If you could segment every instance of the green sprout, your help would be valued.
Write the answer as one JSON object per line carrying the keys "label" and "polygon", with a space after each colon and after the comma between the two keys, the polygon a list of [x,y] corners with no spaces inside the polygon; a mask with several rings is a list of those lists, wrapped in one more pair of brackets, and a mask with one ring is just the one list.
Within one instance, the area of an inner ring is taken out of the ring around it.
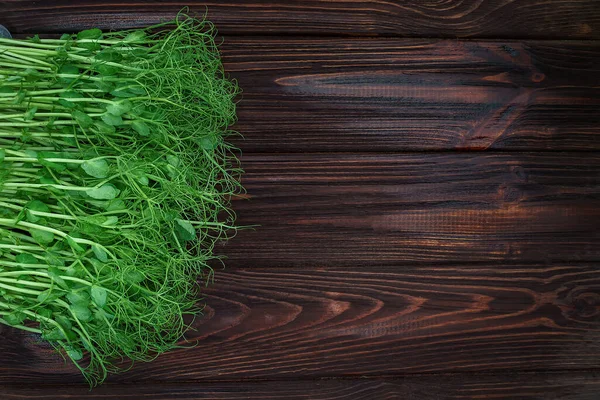
{"label": "green sprout", "polygon": [[114,32],[92,29],[54,39],[31,38],[26,40],[0,39],[0,322],[39,335],[72,360],[92,385],[102,383],[109,372],[118,372],[123,361],[149,360],[177,346],[189,324],[189,319],[202,310],[198,302],[198,277],[211,278],[215,244],[235,234],[235,214],[230,207],[230,199],[243,190],[240,184],[240,168],[237,151],[225,140],[235,133],[228,129],[236,120],[235,99],[240,89],[224,75],[212,24],[181,14],[173,21],[142,29]]}

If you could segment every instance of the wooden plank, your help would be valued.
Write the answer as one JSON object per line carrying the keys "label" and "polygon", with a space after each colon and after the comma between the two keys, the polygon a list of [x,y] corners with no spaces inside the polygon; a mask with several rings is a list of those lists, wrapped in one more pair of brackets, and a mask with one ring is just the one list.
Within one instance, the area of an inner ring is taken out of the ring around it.
{"label": "wooden plank", "polygon": [[491,149],[516,151],[547,150],[600,151],[600,42],[563,41],[533,42],[460,41],[409,39],[357,39],[245,38],[229,37],[221,48],[227,72],[240,83],[243,90],[238,109],[239,122],[235,127],[245,139],[233,138],[234,143],[246,152],[350,152],[448,150],[480,150]]}
{"label": "wooden plank", "polygon": [[184,5],[201,14],[208,10],[208,16],[224,34],[247,34],[376,35],[395,35],[415,37],[451,37],[593,39],[600,39],[600,9],[596,0],[508,0],[500,3],[492,1],[468,2],[457,0],[438,2],[400,1],[382,1],[315,0],[309,1],[241,0],[224,2],[214,1],[137,1],[123,2],[115,0],[87,0],[79,1],[57,0],[34,2],[23,0],[3,1],[1,7],[2,23],[16,32],[54,32],[73,31],[96,26],[104,28],[123,28],[148,25],[173,17]]}
{"label": "wooden plank", "polygon": [[246,151],[312,152],[317,151],[385,151],[457,149],[546,150],[600,150],[600,42],[485,42],[402,39],[315,40],[264,38],[228,38],[222,47],[226,70],[238,80],[244,91],[239,107],[239,123],[236,127],[246,138],[235,142]]}
{"label": "wooden plank", "polygon": [[[581,371],[600,367],[600,265],[533,265],[507,266],[485,265],[435,265],[393,266],[364,268],[356,263],[337,268],[248,268],[217,271],[217,283],[203,291],[208,304],[204,316],[195,322],[188,338],[199,343],[198,347],[171,351],[150,363],[140,363],[128,372],[109,378],[109,383],[198,381],[252,379],[301,379],[343,376],[348,377],[458,372]],[[40,346],[35,335],[4,328],[0,345],[0,383],[80,383],[82,379],[75,368],[67,365],[46,346]]]}
{"label": "wooden plank", "polygon": [[539,374],[522,373],[499,375],[465,374],[412,376],[402,379],[374,379],[290,381],[210,382],[198,384],[145,384],[107,385],[96,388],[90,392],[87,386],[52,386],[48,385],[0,386],[0,394],[4,400],[21,400],[46,398],[50,395],[64,399],[164,399],[190,400],[196,399],[231,400],[353,400],[418,399],[423,400],[462,399],[479,399],[486,398],[514,400],[535,400],[544,398],[559,398],[565,400],[597,400],[597,395],[600,390],[600,378],[597,373],[565,374]]}
{"label": "wooden plank", "polygon": [[254,230],[243,230],[221,250],[231,266],[363,265],[367,268],[376,263],[451,262],[532,262],[597,261],[600,256],[600,154],[539,153],[535,154],[424,153],[395,155],[333,154],[305,154],[251,155],[244,157],[243,164],[247,172],[243,179],[250,200],[235,202],[240,225],[261,225]]}

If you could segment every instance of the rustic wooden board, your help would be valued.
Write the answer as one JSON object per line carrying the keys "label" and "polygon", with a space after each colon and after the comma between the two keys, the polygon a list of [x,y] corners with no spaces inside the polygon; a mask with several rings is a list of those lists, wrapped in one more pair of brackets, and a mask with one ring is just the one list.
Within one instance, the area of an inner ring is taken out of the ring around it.
{"label": "rustic wooden board", "polygon": [[1,22],[17,32],[54,32],[73,31],[94,26],[113,29],[154,24],[164,18],[171,18],[184,6],[189,6],[193,11],[202,14],[208,9],[208,15],[224,34],[266,34],[357,35],[396,35],[418,37],[463,37],[593,39],[600,39],[600,9],[596,0],[527,0],[481,1],[477,2],[457,0],[438,2],[376,0],[372,1],[324,0],[302,1],[265,0],[207,1],[138,1],[125,3],[115,0],[82,0],[75,2],[67,0],[49,0],[35,2],[24,0],[3,1],[0,10]]}
{"label": "rustic wooden board", "polygon": [[0,394],[4,400],[20,400],[45,398],[50,394],[56,398],[67,399],[167,399],[190,400],[195,399],[232,400],[315,400],[381,400],[404,399],[426,400],[479,399],[486,398],[514,400],[556,399],[569,400],[597,400],[597,396],[600,391],[600,377],[596,373],[570,374],[542,374],[520,373],[521,374],[499,375],[465,374],[412,376],[402,379],[376,379],[291,381],[229,382],[190,384],[150,384],[108,385],[97,388],[90,392],[87,387],[77,386],[41,386],[37,385],[0,387]]}
{"label": "rustic wooden board", "polygon": [[237,201],[235,205],[241,225],[261,225],[255,230],[242,231],[221,250],[231,266],[364,265],[364,269],[376,263],[451,262],[524,262],[597,261],[600,256],[600,155],[596,153],[517,153],[511,154],[453,153],[393,154],[324,154],[247,155],[242,162],[247,172],[243,179],[250,201]]}
{"label": "rustic wooden board", "polygon": [[238,80],[244,91],[240,104],[238,129],[246,138],[235,142],[246,151],[381,151],[454,149],[551,150],[600,150],[600,42],[486,42],[403,39],[327,39],[227,38],[222,48],[226,70]]}
{"label": "rustic wooden board", "polygon": [[[245,269],[218,270],[216,284],[203,291],[208,303],[204,316],[194,323],[188,339],[201,341],[197,348],[176,350],[163,355],[151,363],[139,363],[129,372],[109,378],[109,382],[162,382],[247,379],[350,377],[456,372],[494,372],[566,370],[577,371],[600,367],[600,294],[600,265],[462,265],[446,266],[442,264],[366,268],[354,263],[340,268],[257,268],[257,264]],[[0,383],[75,383],[83,381],[76,368],[64,364],[48,347],[37,345],[35,335],[4,328],[0,345]]]}
{"label": "rustic wooden board", "polygon": [[425,39],[319,39],[254,37],[248,38],[227,37],[221,48],[226,71],[240,83],[243,93],[239,98],[239,123],[234,127],[244,138],[232,138],[233,142],[246,152],[299,152],[465,150],[495,149],[505,151],[557,150],[586,151],[600,150],[600,42],[566,41],[534,41],[522,42],[429,40]]}
{"label": "rustic wooden board", "polygon": [[[74,398],[355,399],[538,398],[597,399],[600,386],[600,165],[600,4],[597,0],[419,1],[246,1],[222,2],[55,0],[40,2],[9,0],[0,3],[0,22],[17,33],[74,31],[92,26],[112,29],[146,25],[174,15],[184,4],[207,14],[225,37],[222,50],[226,69],[243,87],[237,128],[246,138],[234,140],[243,150],[249,201],[235,201],[240,224],[261,224],[255,231],[245,230],[218,251],[229,257],[227,271],[217,270],[217,283],[203,292],[209,305],[187,337],[201,346],[171,352],[109,380],[109,384],[89,394],[77,370],[61,361],[37,336],[0,326],[0,397],[9,399],[50,397]],[[394,36],[390,38],[341,38],[350,36]],[[489,150],[484,153],[461,153],[456,150]],[[479,38],[473,41],[438,38]]]}

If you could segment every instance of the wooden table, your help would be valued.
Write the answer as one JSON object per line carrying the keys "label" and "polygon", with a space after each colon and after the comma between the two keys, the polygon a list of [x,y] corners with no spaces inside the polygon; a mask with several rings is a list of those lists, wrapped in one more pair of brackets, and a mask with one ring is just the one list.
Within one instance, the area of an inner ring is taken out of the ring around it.
{"label": "wooden table", "polygon": [[0,3],[0,22],[16,33],[76,31],[87,27],[118,28],[146,25],[174,15],[184,5],[209,16],[224,37],[222,52],[226,69],[243,87],[237,128],[246,138],[235,142],[242,150],[248,199],[235,202],[240,224],[261,224],[260,229],[243,231],[219,250],[228,257],[227,268],[216,272],[216,284],[204,291],[209,306],[188,337],[199,340],[199,347],[173,351],[148,364],[141,363],[89,393],[76,369],[64,363],[33,335],[2,327],[0,347],[0,399],[21,399],[49,395],[63,398],[282,399],[599,399],[600,387],[600,0],[455,0],[325,1],[241,0],[205,2],[88,0],[10,1]]}

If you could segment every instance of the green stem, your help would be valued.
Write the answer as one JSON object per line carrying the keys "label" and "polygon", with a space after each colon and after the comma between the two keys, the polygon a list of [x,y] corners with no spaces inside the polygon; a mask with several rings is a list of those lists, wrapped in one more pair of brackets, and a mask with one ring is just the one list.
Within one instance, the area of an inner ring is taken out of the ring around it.
{"label": "green stem", "polygon": [[11,327],[30,332],[38,334],[42,334],[42,331],[39,329],[26,326],[22,325],[12,325],[2,318],[0,318],[0,323],[4,324]]}

